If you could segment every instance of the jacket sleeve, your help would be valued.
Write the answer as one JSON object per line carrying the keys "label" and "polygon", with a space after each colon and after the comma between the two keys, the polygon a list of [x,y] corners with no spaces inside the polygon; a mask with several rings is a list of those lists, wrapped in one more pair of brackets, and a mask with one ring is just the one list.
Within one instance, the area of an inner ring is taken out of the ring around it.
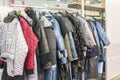
{"label": "jacket sleeve", "polygon": [[61,64],[66,64],[68,62],[67,57],[68,57],[67,54],[67,50],[66,50],[63,37],[61,33],[60,27],[57,21],[53,18],[54,23],[53,24],[54,28],[54,32],[56,39],[58,52],[58,58]]}
{"label": "jacket sleeve", "polygon": [[102,26],[99,22],[96,21],[96,27],[98,34],[104,45],[104,46],[108,46],[110,43],[110,42]]}

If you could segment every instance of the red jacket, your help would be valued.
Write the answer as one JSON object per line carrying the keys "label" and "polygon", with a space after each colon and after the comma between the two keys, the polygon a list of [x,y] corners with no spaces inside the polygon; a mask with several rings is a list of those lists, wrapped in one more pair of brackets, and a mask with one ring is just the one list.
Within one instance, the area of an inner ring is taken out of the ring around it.
{"label": "red jacket", "polygon": [[3,68],[4,64],[4,63],[1,59],[0,61],[0,68]]}
{"label": "red jacket", "polygon": [[27,21],[23,18],[22,17],[19,19],[22,29],[26,42],[28,46],[28,53],[26,58],[25,67],[27,71],[28,74],[33,74],[34,68],[34,54],[35,54],[38,42],[39,41],[33,32],[30,26]]}

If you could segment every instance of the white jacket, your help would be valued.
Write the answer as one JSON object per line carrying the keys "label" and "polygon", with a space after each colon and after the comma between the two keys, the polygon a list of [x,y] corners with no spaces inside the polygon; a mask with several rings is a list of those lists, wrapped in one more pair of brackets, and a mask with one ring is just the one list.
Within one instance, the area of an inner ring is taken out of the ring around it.
{"label": "white jacket", "polygon": [[28,45],[27,47],[26,41],[23,34],[20,24],[17,18],[13,18],[15,19],[11,22],[9,23],[3,23],[5,22],[0,23],[0,54],[1,52],[0,57],[3,61],[7,62],[7,71],[8,75],[14,77],[12,76],[23,75],[23,71],[24,63],[27,55],[28,49]]}

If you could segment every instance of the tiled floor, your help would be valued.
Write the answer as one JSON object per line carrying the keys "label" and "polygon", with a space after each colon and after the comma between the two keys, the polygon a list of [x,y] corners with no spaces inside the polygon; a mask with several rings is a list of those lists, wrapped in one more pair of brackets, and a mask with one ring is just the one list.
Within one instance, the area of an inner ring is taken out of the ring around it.
{"label": "tiled floor", "polygon": [[120,75],[118,76],[117,76],[114,78],[110,80],[120,80]]}

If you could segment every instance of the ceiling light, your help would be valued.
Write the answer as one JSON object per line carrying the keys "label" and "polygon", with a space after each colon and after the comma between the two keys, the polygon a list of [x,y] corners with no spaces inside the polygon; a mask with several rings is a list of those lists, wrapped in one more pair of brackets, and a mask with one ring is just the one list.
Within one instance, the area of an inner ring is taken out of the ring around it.
{"label": "ceiling light", "polygon": [[56,1],[60,1],[62,0],[58,0]]}

